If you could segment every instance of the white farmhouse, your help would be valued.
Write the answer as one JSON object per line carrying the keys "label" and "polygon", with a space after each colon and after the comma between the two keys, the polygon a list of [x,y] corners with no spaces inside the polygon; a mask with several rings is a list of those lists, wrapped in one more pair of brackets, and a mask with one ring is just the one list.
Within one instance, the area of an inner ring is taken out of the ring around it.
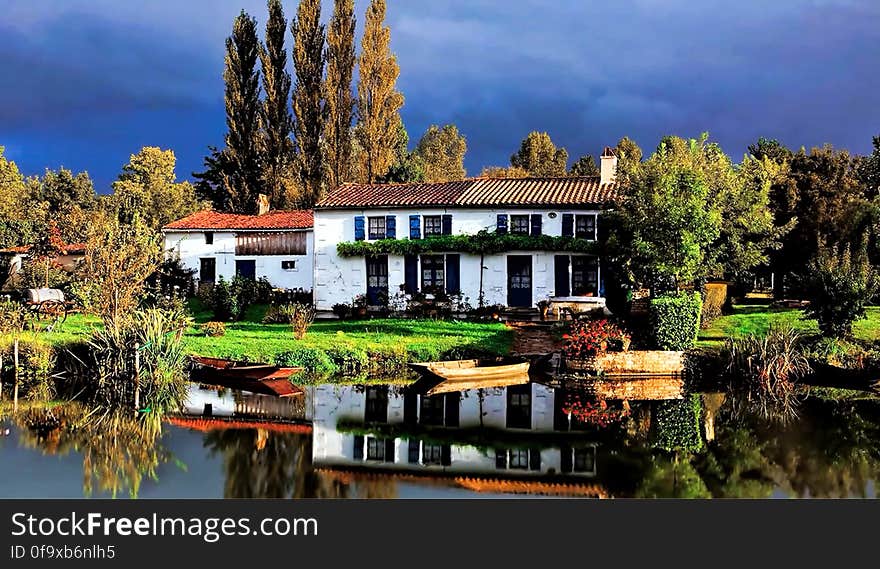
{"label": "white farmhouse", "polygon": [[587,177],[504,179],[479,178],[447,183],[382,184],[344,184],[331,192],[315,206],[315,300],[318,310],[328,310],[338,303],[351,303],[355,296],[365,295],[372,306],[396,292],[462,294],[473,305],[502,305],[514,308],[533,308],[543,300],[603,303],[604,287],[600,258],[583,247],[546,247],[548,239],[521,240],[516,243],[543,243],[546,248],[532,247],[506,250],[483,255],[463,250],[442,250],[424,246],[414,254],[400,254],[400,250],[359,255],[339,255],[340,242],[374,243],[386,240],[418,240],[423,244],[434,237],[471,236],[484,232],[521,236],[566,238],[569,245],[596,240],[601,209],[614,198],[617,157],[610,148],[602,154],[601,176]]}
{"label": "white farmhouse", "polygon": [[312,229],[313,215],[311,210],[269,211],[265,207],[260,215],[246,215],[205,211],[198,212],[165,226],[163,230],[166,253],[178,256],[185,267],[196,271],[195,276],[199,283],[213,283],[222,276],[227,282],[237,275],[253,279],[266,278],[275,288],[312,290],[314,269],[313,264],[314,237]]}

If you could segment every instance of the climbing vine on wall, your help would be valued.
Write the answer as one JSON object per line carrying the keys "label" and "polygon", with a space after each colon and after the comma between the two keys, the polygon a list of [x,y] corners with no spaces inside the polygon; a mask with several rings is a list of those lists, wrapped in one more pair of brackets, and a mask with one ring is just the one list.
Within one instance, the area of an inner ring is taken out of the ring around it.
{"label": "climbing vine on wall", "polygon": [[342,257],[359,257],[385,254],[398,255],[415,255],[438,252],[454,252],[477,255],[493,254],[509,251],[549,251],[585,254],[599,254],[600,245],[595,241],[578,238],[543,235],[537,236],[510,234],[482,231],[472,235],[452,235],[432,237],[421,239],[388,239],[373,241],[340,242],[337,246],[337,254]]}

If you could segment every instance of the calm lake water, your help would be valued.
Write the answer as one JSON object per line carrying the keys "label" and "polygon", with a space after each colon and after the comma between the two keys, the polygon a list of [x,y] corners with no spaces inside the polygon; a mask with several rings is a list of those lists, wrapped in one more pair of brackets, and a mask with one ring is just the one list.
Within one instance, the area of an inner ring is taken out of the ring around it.
{"label": "calm lake water", "polygon": [[304,388],[304,394],[290,400],[192,385],[185,410],[174,416],[138,422],[128,417],[98,419],[76,404],[0,417],[0,498],[140,497],[147,498],[349,498],[647,497],[651,498],[876,497],[875,481],[880,471],[880,401],[857,397],[843,401],[809,397],[800,404],[798,419],[784,424],[753,412],[734,397],[719,393],[683,393],[680,380],[665,379],[607,382],[590,387],[533,383],[449,392],[428,397],[403,383],[390,385],[321,385]]}

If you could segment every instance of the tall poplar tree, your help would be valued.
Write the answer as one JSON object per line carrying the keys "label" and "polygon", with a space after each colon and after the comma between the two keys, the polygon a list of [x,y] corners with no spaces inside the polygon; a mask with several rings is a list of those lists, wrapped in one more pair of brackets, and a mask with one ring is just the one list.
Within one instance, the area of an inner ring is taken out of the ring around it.
{"label": "tall poplar tree", "polygon": [[320,0],[300,0],[296,17],[292,25],[294,40],[293,58],[296,76],[296,84],[293,95],[294,129],[298,163],[303,187],[302,206],[309,207],[320,198],[322,191],[322,168],[321,145],[323,118],[323,97],[322,88],[324,65],[324,26],[320,23],[321,5]]}
{"label": "tall poplar tree", "polygon": [[289,103],[291,87],[291,78],[286,68],[288,54],[284,44],[287,31],[287,21],[285,17],[281,0],[268,0],[268,18],[266,27],[265,42],[260,54],[263,76],[263,88],[265,95],[263,105],[263,152],[264,156],[263,171],[263,183],[271,205],[276,208],[288,207],[291,201],[295,201],[295,196],[289,196],[289,178],[293,162],[294,150],[291,135],[293,126]]}
{"label": "tall poplar tree", "polygon": [[260,89],[260,74],[256,67],[260,50],[256,20],[243,11],[234,20],[232,35],[227,38],[224,75],[227,133],[225,137],[225,149],[211,148],[211,155],[205,158],[206,171],[194,176],[200,180],[198,186],[199,194],[211,200],[217,209],[239,213],[254,213],[257,208],[257,195],[262,192],[262,141]]}
{"label": "tall poplar tree", "polygon": [[349,180],[351,173],[352,147],[351,130],[354,113],[354,101],[351,86],[356,58],[355,53],[355,20],[353,0],[336,0],[333,14],[327,30],[326,64],[327,68],[324,86],[324,159],[327,187],[333,188]]}
{"label": "tall poplar tree", "polygon": [[356,134],[361,150],[359,157],[361,175],[369,184],[385,174],[395,161],[398,142],[399,111],[404,101],[403,95],[395,89],[399,68],[396,58],[390,51],[390,30],[384,23],[386,12],[386,0],[372,0],[367,11],[359,61],[358,102],[358,122]]}

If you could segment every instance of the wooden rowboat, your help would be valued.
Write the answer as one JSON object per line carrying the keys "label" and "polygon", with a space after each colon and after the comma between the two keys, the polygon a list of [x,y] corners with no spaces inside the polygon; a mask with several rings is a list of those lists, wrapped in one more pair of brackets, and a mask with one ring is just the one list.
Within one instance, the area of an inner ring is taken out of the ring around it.
{"label": "wooden rowboat", "polygon": [[273,365],[229,360],[196,356],[192,358],[193,366],[190,377],[192,381],[212,385],[216,385],[233,389],[283,397],[288,397],[302,394],[303,390],[289,381],[290,377],[302,371],[302,367],[281,367]]}
{"label": "wooden rowboat", "polygon": [[427,396],[456,391],[521,384],[527,383],[529,379],[530,362],[506,358],[480,360],[459,360],[408,364],[410,368],[422,374],[423,378],[416,384],[425,390]]}

